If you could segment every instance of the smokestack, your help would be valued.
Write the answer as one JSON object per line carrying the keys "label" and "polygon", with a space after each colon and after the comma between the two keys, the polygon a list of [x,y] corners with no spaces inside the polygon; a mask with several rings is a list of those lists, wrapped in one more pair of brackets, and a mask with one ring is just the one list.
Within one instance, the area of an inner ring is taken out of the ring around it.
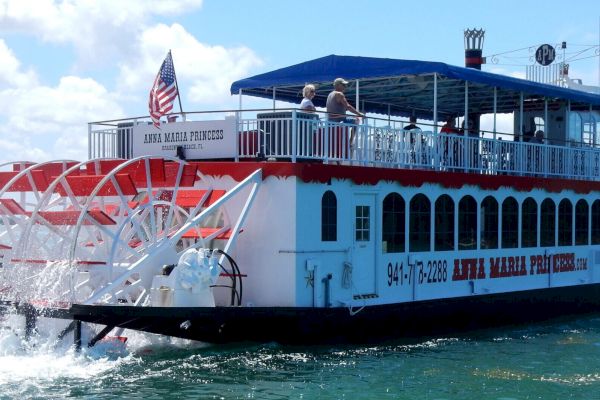
{"label": "smokestack", "polygon": [[464,32],[465,54],[465,67],[481,70],[481,65],[486,62],[482,57],[482,51],[484,39],[485,31],[482,29],[465,29]]}

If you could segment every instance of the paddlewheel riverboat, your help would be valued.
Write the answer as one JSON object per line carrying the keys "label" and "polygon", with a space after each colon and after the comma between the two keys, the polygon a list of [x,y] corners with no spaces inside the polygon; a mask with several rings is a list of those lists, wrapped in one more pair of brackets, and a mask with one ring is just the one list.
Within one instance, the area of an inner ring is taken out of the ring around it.
{"label": "paddlewheel riverboat", "polygon": [[[145,118],[89,123],[89,161],[13,162],[0,167],[0,295],[5,313],[13,309],[25,315],[27,334],[33,334],[37,317],[67,319],[61,338],[73,329],[78,342],[81,322],[101,327],[89,345],[109,334],[130,329],[210,342],[251,341],[305,342],[364,341],[386,337],[430,335],[600,310],[600,95],[440,63],[332,55],[234,82],[230,93],[240,96],[240,108],[235,111],[187,113],[178,121],[154,126]],[[316,84],[315,106],[321,111],[335,78],[342,76],[351,82],[345,96],[369,117],[354,123],[329,122],[326,113],[298,111],[305,83]],[[243,110],[243,95],[273,99],[273,110]],[[471,121],[465,130],[441,132],[442,120]],[[544,131],[545,143],[529,141],[526,131]],[[404,129],[408,116],[417,116],[420,129]],[[504,120],[510,120],[512,129],[498,130]],[[276,101],[292,104],[276,109]]]}

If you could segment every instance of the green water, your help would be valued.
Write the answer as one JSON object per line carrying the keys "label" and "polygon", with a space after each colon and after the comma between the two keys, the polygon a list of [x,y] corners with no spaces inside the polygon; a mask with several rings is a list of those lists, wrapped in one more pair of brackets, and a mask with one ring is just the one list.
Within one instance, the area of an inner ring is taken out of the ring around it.
{"label": "green water", "polygon": [[0,399],[25,398],[51,399],[62,398],[108,399],[132,398],[155,399],[444,399],[600,399],[600,315],[595,315],[527,327],[498,329],[453,337],[431,339],[409,344],[398,342],[364,346],[288,347],[275,344],[246,344],[198,347],[150,346],[139,347],[123,357],[68,353],[10,351],[0,348]]}

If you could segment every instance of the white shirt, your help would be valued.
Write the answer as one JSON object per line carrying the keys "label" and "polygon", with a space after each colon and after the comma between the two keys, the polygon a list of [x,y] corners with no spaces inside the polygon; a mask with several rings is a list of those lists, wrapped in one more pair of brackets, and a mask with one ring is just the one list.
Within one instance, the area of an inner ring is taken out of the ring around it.
{"label": "white shirt", "polygon": [[308,110],[313,111],[316,109],[314,105],[311,100],[307,98],[303,98],[303,99],[300,105],[300,109],[304,110]]}

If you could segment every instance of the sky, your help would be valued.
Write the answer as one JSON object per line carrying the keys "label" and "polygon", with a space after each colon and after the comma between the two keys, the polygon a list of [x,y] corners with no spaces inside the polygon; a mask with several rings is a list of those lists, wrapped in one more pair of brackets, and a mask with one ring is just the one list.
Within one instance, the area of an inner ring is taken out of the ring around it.
{"label": "sky", "polygon": [[[43,161],[57,159],[87,160],[87,122],[148,115],[148,94],[162,62],[171,48],[184,111],[236,109],[239,99],[229,93],[231,83],[239,79],[331,54],[437,61],[464,66],[464,29],[482,28],[486,30],[483,54],[489,60],[482,70],[524,78],[526,64],[531,64],[530,50],[544,43],[555,45],[567,41],[565,56],[570,65],[570,78],[581,78],[586,85],[599,85],[600,2],[596,0],[577,0],[572,2],[520,0],[483,1],[320,0],[287,1],[276,0],[0,0],[0,164],[9,161]],[[244,99],[244,106],[271,108],[270,101]]]}

